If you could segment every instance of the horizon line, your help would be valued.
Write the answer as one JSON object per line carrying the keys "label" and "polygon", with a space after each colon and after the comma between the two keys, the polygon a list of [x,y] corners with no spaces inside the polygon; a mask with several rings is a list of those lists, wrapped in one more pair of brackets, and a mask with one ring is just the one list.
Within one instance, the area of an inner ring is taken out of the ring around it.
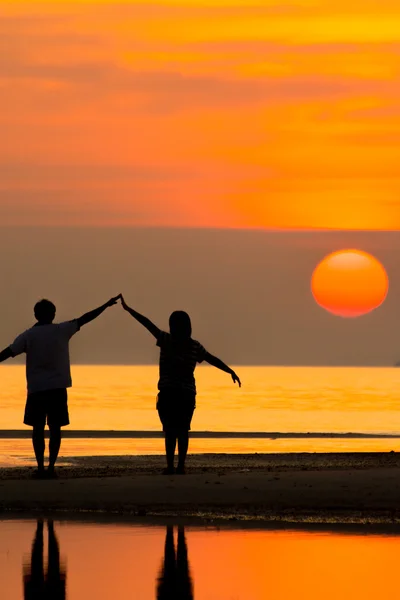
{"label": "horizon line", "polygon": [[230,226],[208,225],[201,226],[191,225],[170,225],[112,224],[108,225],[104,224],[74,224],[69,224],[0,224],[0,229],[100,229],[149,229],[160,230],[158,229],[170,230],[227,231],[231,231],[281,233],[400,233],[400,228],[364,228],[360,229],[350,228],[316,227],[274,227],[252,226]]}
{"label": "horizon line", "polygon": [[[393,433],[389,434],[379,433],[343,432],[272,432],[206,431],[190,431],[190,438],[205,439],[269,439],[273,440],[278,439],[395,439],[400,438],[400,433]],[[63,438],[82,439],[152,439],[165,437],[163,431],[155,430],[63,430]],[[32,434],[30,429],[24,430],[0,430],[0,439],[30,439]],[[45,432],[47,438],[49,434],[47,429]]]}
{"label": "horizon line", "polygon": [[[236,368],[288,368],[303,369],[307,368],[314,369],[332,369],[382,369],[399,369],[400,363],[384,364],[297,364],[285,364],[281,363],[277,364],[263,363],[231,363]],[[120,363],[98,362],[89,363],[83,362],[75,362],[71,361],[71,367],[103,367],[107,366],[112,367],[159,367],[159,362],[147,363]],[[10,368],[25,367],[25,362],[20,362],[12,364],[3,362],[0,367]],[[204,364],[199,364],[195,368],[214,368],[212,365]]]}

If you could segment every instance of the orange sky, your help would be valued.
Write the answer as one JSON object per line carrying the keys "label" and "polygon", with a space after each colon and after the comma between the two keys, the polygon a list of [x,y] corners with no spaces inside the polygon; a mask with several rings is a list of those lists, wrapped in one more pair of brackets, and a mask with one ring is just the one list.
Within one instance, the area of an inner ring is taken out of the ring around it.
{"label": "orange sky", "polygon": [[398,143],[400,131],[399,34],[400,3],[396,0],[319,0],[291,0],[285,4],[268,0],[185,0],[180,3],[170,0],[110,2],[104,1],[0,2],[0,218],[2,224],[139,225],[285,228],[400,229]]}

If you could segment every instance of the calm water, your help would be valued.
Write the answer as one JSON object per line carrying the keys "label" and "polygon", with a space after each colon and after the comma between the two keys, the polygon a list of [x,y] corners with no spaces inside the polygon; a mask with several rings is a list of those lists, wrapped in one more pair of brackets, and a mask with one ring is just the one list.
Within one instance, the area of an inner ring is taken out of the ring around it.
{"label": "calm water", "polygon": [[363,600],[398,597],[398,557],[400,549],[400,537],[393,536],[258,530],[186,528],[155,526],[88,524],[68,522],[0,521],[0,595],[8,600],[88,600],[129,600],[264,600],[268,598],[308,600]]}
{"label": "calm water", "polygon": [[[400,368],[292,368],[236,367],[243,381],[242,389],[235,387],[224,373],[208,367],[201,367],[197,369],[198,399],[192,429],[204,431],[335,432],[370,432],[386,434],[400,432]],[[73,366],[74,386],[70,392],[71,429],[110,430],[159,430],[160,426],[155,408],[157,367],[123,366]],[[195,452],[255,452],[358,450],[400,450],[400,440],[303,440],[289,439],[267,440],[225,440],[199,439],[192,441],[191,449]],[[22,419],[25,396],[24,366],[1,366],[0,429],[23,429]],[[64,440],[62,455],[160,453],[163,449],[162,439],[118,440]],[[0,463],[24,460],[31,453],[29,440],[0,440]]]}

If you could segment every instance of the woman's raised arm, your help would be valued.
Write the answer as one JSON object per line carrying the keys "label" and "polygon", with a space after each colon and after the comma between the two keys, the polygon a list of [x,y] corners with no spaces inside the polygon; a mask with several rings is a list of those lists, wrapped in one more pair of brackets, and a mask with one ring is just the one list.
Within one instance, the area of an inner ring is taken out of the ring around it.
{"label": "woman's raised arm", "polygon": [[124,309],[134,318],[148,330],[154,337],[158,339],[160,335],[160,329],[151,321],[146,317],[142,315],[127,305],[125,301],[123,296],[121,294],[121,303]]}

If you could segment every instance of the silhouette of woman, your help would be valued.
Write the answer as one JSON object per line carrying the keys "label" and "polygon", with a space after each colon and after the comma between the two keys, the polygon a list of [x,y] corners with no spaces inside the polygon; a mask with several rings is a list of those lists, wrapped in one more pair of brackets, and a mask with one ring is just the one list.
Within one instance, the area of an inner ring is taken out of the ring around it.
{"label": "silhouette of woman", "polygon": [[231,375],[233,382],[241,385],[239,378],[234,371],[218,358],[212,355],[197,341],[191,338],[192,330],[189,314],[182,311],[174,311],[169,318],[170,333],[161,330],[147,318],[134,310],[127,305],[122,296],[121,302],[124,309],[141,324],[156,338],[160,351],[160,355],[157,410],[164,430],[167,465],[166,474],[174,474],[174,458],[177,440],[179,457],[176,474],[185,474],[185,462],[188,449],[190,425],[195,407],[196,395],[196,387],[194,375],[196,364],[205,361],[219,369]]}
{"label": "silhouette of woman", "polygon": [[54,530],[54,524],[50,519],[47,523],[48,533],[48,562],[46,575],[44,571],[44,539],[43,530],[44,526],[43,522],[40,518],[37,522],[36,531],[32,546],[30,563],[24,565],[23,570],[24,592],[24,600],[66,600],[66,574],[65,569],[60,567],[60,555],[58,542]]}
{"label": "silhouette of woman", "polygon": [[173,527],[169,525],[166,529],[166,535],[164,553],[164,560],[161,568],[157,586],[157,600],[194,600],[192,579],[191,579],[187,548],[184,527],[178,527],[177,550],[175,550],[174,535]]}

